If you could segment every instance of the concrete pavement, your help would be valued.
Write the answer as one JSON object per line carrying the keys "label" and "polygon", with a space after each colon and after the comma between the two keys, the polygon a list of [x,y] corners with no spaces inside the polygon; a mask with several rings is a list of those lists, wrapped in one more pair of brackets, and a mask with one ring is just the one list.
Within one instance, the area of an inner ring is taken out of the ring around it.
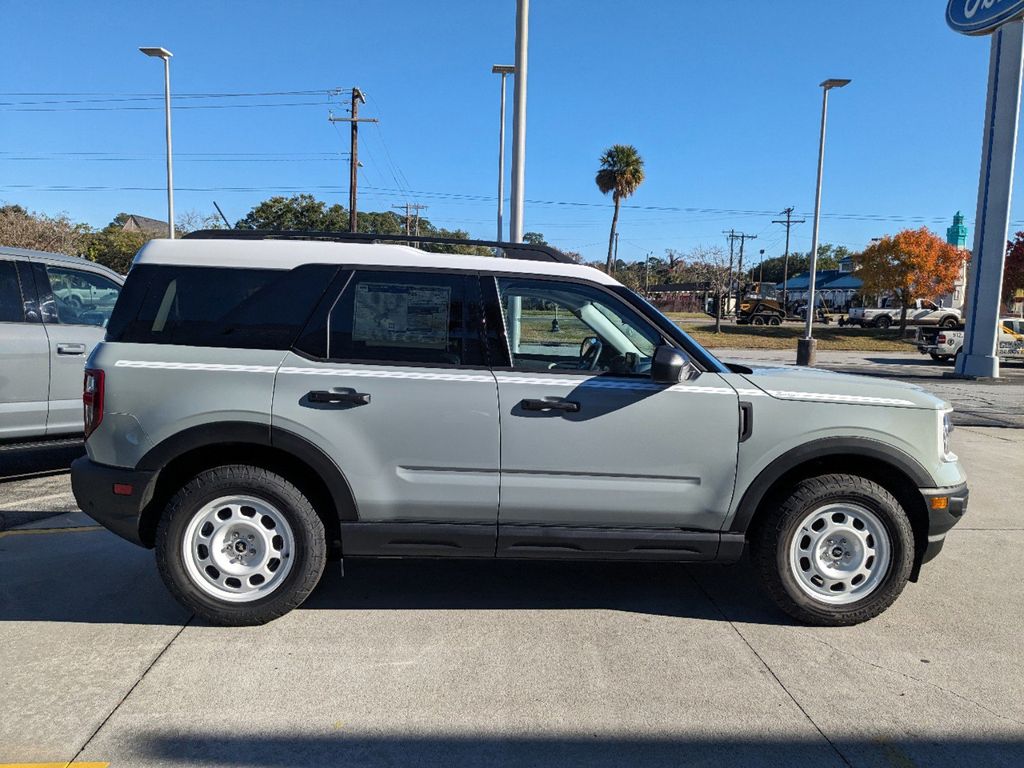
{"label": "concrete pavement", "polygon": [[1024,543],[1017,488],[1024,475],[1024,431],[960,428],[954,438],[972,480],[971,512],[950,536],[944,552],[881,618],[851,629],[817,629],[794,625],[762,596],[746,563],[731,567],[566,563],[348,561],[344,580],[333,567],[305,606],[265,628],[223,629],[197,623],[169,597],[157,577],[151,554],[96,529],[78,512],[0,534],[0,761],[99,761],[113,766],[524,765],[1017,766],[1024,751],[1024,673],[1018,664],[1024,600],[1014,563]]}

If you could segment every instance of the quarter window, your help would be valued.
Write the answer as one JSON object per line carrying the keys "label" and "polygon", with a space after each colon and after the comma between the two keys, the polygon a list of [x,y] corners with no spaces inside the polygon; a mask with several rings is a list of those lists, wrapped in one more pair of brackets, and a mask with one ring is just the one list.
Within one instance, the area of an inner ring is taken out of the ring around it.
{"label": "quarter window", "polygon": [[484,366],[484,358],[479,326],[479,307],[477,279],[469,276],[434,273],[376,271],[355,271],[330,310],[327,319],[326,357],[335,360],[384,362],[419,365]]}
{"label": "quarter window", "polygon": [[287,350],[338,270],[334,265],[305,265],[291,270],[152,265],[133,267],[127,279],[124,294],[107,329],[107,341],[251,349]]}
{"label": "quarter window", "polygon": [[648,375],[654,351],[661,341],[660,334],[637,313],[618,299],[594,287],[575,283],[515,278],[497,278],[498,290],[514,367],[538,370],[594,372],[618,375]]}

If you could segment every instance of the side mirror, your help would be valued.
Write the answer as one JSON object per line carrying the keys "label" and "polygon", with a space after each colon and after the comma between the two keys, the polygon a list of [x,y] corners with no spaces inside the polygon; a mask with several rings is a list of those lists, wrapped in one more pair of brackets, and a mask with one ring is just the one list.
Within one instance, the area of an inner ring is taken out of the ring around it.
{"label": "side mirror", "polygon": [[668,345],[660,345],[655,349],[651,367],[651,377],[654,382],[660,384],[675,384],[693,377],[695,370],[688,357],[681,351]]}

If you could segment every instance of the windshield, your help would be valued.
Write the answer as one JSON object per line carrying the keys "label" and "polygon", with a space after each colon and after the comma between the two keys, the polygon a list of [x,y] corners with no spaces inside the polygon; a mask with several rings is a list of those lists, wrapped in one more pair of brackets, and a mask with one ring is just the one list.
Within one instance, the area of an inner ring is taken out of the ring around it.
{"label": "windshield", "polygon": [[698,365],[706,370],[721,373],[729,373],[730,369],[699,344],[676,324],[645,298],[622,285],[611,288],[615,292],[634,305],[682,348]]}

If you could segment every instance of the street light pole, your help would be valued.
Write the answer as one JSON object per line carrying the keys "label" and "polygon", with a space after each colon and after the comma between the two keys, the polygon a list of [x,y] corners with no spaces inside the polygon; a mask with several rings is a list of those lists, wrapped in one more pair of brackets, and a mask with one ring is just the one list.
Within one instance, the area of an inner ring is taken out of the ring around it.
{"label": "street light pole", "polygon": [[852,80],[831,78],[826,80],[819,85],[823,90],[816,191],[812,230],[812,239],[809,263],[808,301],[806,315],[805,337],[798,341],[797,364],[808,366],[814,364],[816,356],[816,341],[813,337],[813,326],[815,302],[816,265],[819,233],[820,213],[827,114],[828,92],[833,88],[840,88],[849,84]]}
{"label": "street light pole", "polygon": [[505,146],[506,106],[506,76],[515,72],[515,67],[511,65],[493,65],[492,73],[501,74],[500,117],[498,167],[498,197],[497,220],[497,239],[500,243],[503,239],[504,190]]}
{"label": "street light pole", "polygon": [[511,176],[510,225],[510,242],[522,242],[524,215],[526,122],[527,89],[529,0],[517,0],[513,127],[513,151]]}
{"label": "street light pole", "polygon": [[162,59],[164,64],[165,108],[166,155],[167,175],[168,225],[168,237],[173,240],[175,236],[174,221],[172,153],[171,122],[171,106],[169,68],[169,60],[173,54],[162,47],[142,47],[138,49],[148,56]]}

